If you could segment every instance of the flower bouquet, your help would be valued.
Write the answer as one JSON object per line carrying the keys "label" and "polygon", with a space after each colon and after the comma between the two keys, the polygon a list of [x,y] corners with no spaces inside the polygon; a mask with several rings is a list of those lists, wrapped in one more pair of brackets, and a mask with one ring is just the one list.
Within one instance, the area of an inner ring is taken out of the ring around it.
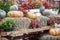
{"label": "flower bouquet", "polygon": [[38,22],[34,21],[31,21],[29,28],[31,29],[34,28],[39,28]]}
{"label": "flower bouquet", "polygon": [[55,22],[55,19],[51,17],[47,20],[47,25],[49,26],[53,26]]}
{"label": "flower bouquet", "polygon": [[55,23],[55,27],[60,28],[60,17],[56,17],[55,20],[56,18]]}
{"label": "flower bouquet", "polygon": [[57,27],[55,28],[60,27],[60,17],[56,17],[54,18],[50,17],[47,21],[47,25],[50,26],[54,26]]}

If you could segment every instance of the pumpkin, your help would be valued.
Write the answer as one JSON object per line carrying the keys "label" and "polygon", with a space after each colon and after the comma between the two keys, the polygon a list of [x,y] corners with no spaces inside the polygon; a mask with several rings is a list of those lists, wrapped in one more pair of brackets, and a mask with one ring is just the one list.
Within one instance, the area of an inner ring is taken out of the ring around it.
{"label": "pumpkin", "polygon": [[18,10],[18,5],[14,4],[16,5],[11,6],[10,9],[12,11]]}
{"label": "pumpkin", "polygon": [[5,11],[0,9],[0,18],[2,18],[6,17],[6,12]]}
{"label": "pumpkin", "polygon": [[9,11],[7,14],[8,17],[23,17],[23,15],[24,17],[23,12],[19,11]]}
{"label": "pumpkin", "polygon": [[49,34],[56,36],[54,35],[59,35],[60,34],[60,30],[58,29],[50,29],[49,33],[51,33]]}
{"label": "pumpkin", "polygon": [[27,16],[32,19],[36,19],[37,17],[37,15],[30,12],[29,13],[28,11]]}
{"label": "pumpkin", "polygon": [[52,9],[45,9],[43,12],[44,17],[45,16],[48,16],[52,14]]}
{"label": "pumpkin", "polygon": [[40,35],[39,40],[60,40],[60,35],[56,36],[51,35],[46,33]]}

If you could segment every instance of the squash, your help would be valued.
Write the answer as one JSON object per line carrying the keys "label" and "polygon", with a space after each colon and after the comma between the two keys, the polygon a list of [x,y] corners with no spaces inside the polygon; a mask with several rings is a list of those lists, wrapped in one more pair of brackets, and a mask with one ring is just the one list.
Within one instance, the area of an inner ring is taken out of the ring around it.
{"label": "squash", "polygon": [[2,18],[6,17],[6,12],[5,11],[0,9],[0,18]]}
{"label": "squash", "polygon": [[46,9],[43,11],[43,15],[46,16],[50,16],[52,13],[52,9]]}
{"label": "squash", "polygon": [[56,36],[54,35],[59,35],[60,34],[60,30],[58,29],[50,29],[49,33],[51,33],[49,34]]}
{"label": "squash", "polygon": [[14,4],[16,5],[12,5],[10,8],[11,11],[17,11],[18,9],[18,5]]}
{"label": "squash", "polygon": [[24,17],[23,12],[19,11],[9,11],[7,14],[8,17],[23,17],[23,15]]}
{"label": "squash", "polygon": [[37,17],[37,15],[35,14],[31,14],[33,13],[29,12],[28,11],[27,16],[32,19],[36,19]]}

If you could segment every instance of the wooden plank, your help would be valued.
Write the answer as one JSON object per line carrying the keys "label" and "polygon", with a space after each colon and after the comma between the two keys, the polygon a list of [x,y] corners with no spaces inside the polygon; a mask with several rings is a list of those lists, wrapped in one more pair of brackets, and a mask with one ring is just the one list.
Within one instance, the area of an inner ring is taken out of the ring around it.
{"label": "wooden plank", "polygon": [[22,34],[26,34],[34,32],[45,31],[43,30],[48,30],[52,27],[41,27],[43,28],[39,28],[31,29],[24,29],[17,31],[5,32],[1,32],[1,36],[6,36],[11,35]]}

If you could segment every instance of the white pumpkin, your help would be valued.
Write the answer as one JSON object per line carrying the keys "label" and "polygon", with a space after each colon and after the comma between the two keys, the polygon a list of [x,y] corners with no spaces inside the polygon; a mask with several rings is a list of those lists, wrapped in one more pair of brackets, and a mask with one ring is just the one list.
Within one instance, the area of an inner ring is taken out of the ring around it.
{"label": "white pumpkin", "polygon": [[10,11],[14,11],[18,10],[18,5],[16,4],[10,7]]}
{"label": "white pumpkin", "polygon": [[48,16],[52,14],[52,9],[46,9],[43,11],[43,15]]}
{"label": "white pumpkin", "polygon": [[45,7],[43,5],[40,9],[41,12],[45,10]]}
{"label": "white pumpkin", "polygon": [[5,11],[0,9],[0,18],[4,18],[6,16],[6,12]]}

